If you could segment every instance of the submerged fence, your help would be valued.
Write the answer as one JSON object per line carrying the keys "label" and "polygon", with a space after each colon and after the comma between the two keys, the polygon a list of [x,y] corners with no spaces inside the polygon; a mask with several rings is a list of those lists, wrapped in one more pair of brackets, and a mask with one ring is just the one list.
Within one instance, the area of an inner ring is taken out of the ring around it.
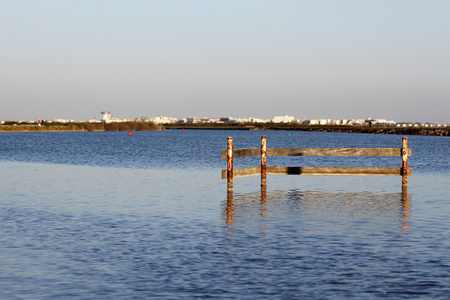
{"label": "submerged fence", "polygon": [[[233,178],[261,175],[261,187],[266,187],[266,178],[268,174],[277,175],[398,175],[402,176],[402,185],[407,186],[407,176],[412,175],[412,168],[407,167],[407,157],[412,155],[412,150],[407,148],[407,138],[403,136],[401,148],[266,148],[266,136],[261,136],[261,148],[233,149],[233,138],[229,136],[227,144],[227,150],[222,150],[222,159],[227,159],[227,169],[222,171],[222,179],[227,179],[228,190],[233,190]],[[400,168],[384,167],[285,167],[267,166],[267,156],[385,156],[402,156],[402,165]],[[261,165],[256,167],[233,169],[233,158],[252,157],[255,156],[261,156]]]}

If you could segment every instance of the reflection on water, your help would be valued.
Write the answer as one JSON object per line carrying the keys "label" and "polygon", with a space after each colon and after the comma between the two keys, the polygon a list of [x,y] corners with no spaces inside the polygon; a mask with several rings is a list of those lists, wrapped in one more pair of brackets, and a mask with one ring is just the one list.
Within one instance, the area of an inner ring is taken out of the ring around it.
{"label": "reflection on water", "polygon": [[403,222],[403,226],[401,228],[405,231],[409,228],[409,224],[408,222],[410,210],[410,203],[411,201],[409,197],[408,199],[407,187],[408,186],[404,185],[402,187],[402,198],[401,213],[402,217],[399,221]]}
{"label": "reflection on water", "polygon": [[226,209],[225,207],[226,213],[226,222],[229,226],[230,225],[233,223],[233,213],[234,209],[233,194],[233,190],[229,189],[228,188],[227,192]]}
{"label": "reflection on water", "polygon": [[408,229],[408,225],[411,205],[411,195],[408,196],[407,188],[405,185],[400,193],[348,192],[305,191],[294,189],[285,191],[275,190],[267,192],[265,188],[255,192],[234,195],[232,191],[227,191],[227,197],[223,204],[224,210],[225,222],[230,226],[238,219],[253,219],[258,215],[262,218],[270,217],[277,218],[285,217],[294,219],[309,218],[321,219],[325,220],[336,219],[350,220],[363,218],[372,220],[375,219],[383,219],[398,220],[401,224],[401,228],[404,230]]}

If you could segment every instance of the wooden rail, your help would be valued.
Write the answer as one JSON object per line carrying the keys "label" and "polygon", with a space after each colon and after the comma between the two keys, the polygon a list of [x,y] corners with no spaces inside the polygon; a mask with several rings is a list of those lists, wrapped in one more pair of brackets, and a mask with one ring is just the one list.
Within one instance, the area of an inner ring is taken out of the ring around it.
{"label": "wooden rail", "polygon": [[[233,149],[233,137],[228,137],[228,149],[222,151],[222,159],[227,159],[228,165],[227,170],[222,170],[222,179],[228,179],[228,189],[233,189],[233,178],[261,175],[261,185],[266,186],[266,175],[366,175],[402,175],[402,185],[407,185],[407,176],[412,175],[412,168],[407,168],[407,158],[412,155],[412,150],[407,148],[407,137],[402,138],[402,148],[266,148],[266,136],[261,136],[261,148]],[[382,156],[386,157],[391,156],[402,156],[402,168],[380,167],[271,167],[266,165],[266,156]],[[261,156],[261,166],[235,169],[233,169],[233,158],[253,157],[256,156]]]}

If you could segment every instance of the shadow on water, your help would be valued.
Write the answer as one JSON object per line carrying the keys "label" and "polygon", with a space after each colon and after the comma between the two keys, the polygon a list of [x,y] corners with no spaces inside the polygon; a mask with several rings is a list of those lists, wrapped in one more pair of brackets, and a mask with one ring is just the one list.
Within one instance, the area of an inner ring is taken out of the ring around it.
{"label": "shadow on water", "polygon": [[387,219],[400,222],[400,228],[405,232],[409,227],[409,223],[411,203],[411,195],[408,195],[407,187],[403,186],[400,193],[348,192],[313,191],[294,189],[285,191],[281,190],[268,191],[264,187],[259,191],[243,194],[234,194],[232,190],[227,191],[227,198],[222,202],[223,210],[223,217],[227,225],[231,226],[240,219],[275,218],[307,219],[312,217],[325,220],[336,218],[350,221],[357,219]]}
{"label": "shadow on water", "polygon": [[[222,200],[222,222],[226,238],[224,248],[230,259],[226,269],[232,276],[239,270],[257,282],[265,282],[270,288],[275,285],[292,288],[284,294],[289,298],[304,296],[316,299],[381,298],[395,299],[416,297],[431,298],[435,295],[445,295],[448,291],[448,256],[440,256],[448,246],[448,242],[434,241],[429,228],[422,234],[421,216],[421,199],[414,200],[416,207],[412,206],[412,196],[405,188],[393,192],[375,191],[368,189],[361,191],[316,189],[297,189],[261,190],[245,193],[228,192]],[[429,225],[441,226],[436,220]]]}

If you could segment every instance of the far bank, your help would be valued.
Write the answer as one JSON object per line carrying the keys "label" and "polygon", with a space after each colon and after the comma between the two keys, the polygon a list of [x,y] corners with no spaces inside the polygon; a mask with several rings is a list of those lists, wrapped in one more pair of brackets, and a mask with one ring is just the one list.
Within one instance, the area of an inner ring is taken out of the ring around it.
{"label": "far bank", "polygon": [[165,127],[151,122],[144,122],[134,121],[135,122],[99,123],[80,122],[70,123],[57,123],[35,124],[25,124],[13,122],[0,125],[0,132],[69,132],[98,131],[154,131],[165,130]]}
{"label": "far bank", "polygon": [[357,133],[384,134],[414,135],[435,136],[449,136],[450,126],[432,127],[427,127],[423,126],[417,127],[381,127],[338,125],[304,125],[289,123],[261,123],[263,124],[245,123],[217,124],[193,123],[186,123],[182,124],[164,124],[165,129],[192,129],[215,130],[273,130],[296,131],[336,132]]}
{"label": "far bank", "polygon": [[218,123],[197,123],[157,124],[153,122],[147,122],[133,121],[135,122],[99,123],[80,122],[70,123],[25,124],[12,122],[0,125],[0,132],[42,132],[99,131],[153,131],[182,129],[203,130],[273,130],[296,131],[336,132],[355,133],[386,134],[411,135],[436,136],[449,136],[450,126],[432,127],[419,126],[403,127],[354,126],[344,125],[302,125],[294,123],[263,123],[259,124],[251,123]]}

